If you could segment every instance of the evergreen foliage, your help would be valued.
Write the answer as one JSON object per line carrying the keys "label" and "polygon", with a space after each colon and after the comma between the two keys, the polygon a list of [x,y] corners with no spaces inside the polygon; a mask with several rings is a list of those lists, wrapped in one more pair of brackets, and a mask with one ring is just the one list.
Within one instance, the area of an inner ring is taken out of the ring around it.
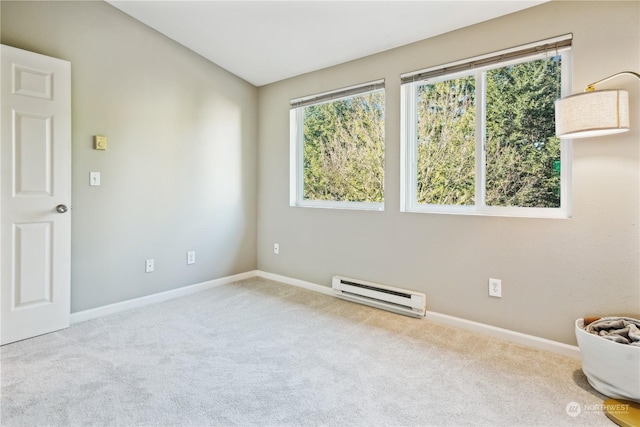
{"label": "evergreen foliage", "polygon": [[560,77],[561,67],[558,57],[545,60],[538,60],[493,70],[487,72],[487,106],[486,147],[487,153],[486,202],[488,206],[560,207],[560,178],[559,169],[554,167],[560,159],[560,140],[555,135],[555,118],[554,101],[560,96]]}
{"label": "evergreen foliage", "polygon": [[417,86],[417,198],[418,203],[445,205],[473,205],[475,197],[475,80],[472,76],[431,84]]}
{"label": "evergreen foliage", "polygon": [[[485,73],[486,107],[485,115],[486,153],[485,202],[487,206],[560,207],[560,141],[555,135],[554,101],[560,96],[560,57],[552,57],[489,70]],[[368,202],[382,202],[384,178],[384,91],[377,91],[340,100],[305,107],[303,152],[304,172],[304,199],[309,200]],[[417,119],[417,202],[423,204],[448,205],[475,205],[476,181],[476,127],[482,125],[476,121],[476,77],[472,75],[465,77],[416,86]]]}
{"label": "evergreen foliage", "polygon": [[311,200],[362,202],[383,202],[384,166],[384,91],[379,91],[344,99],[306,107],[304,111],[304,142],[303,146],[304,178],[304,199]]}
{"label": "evergreen foliage", "polygon": [[[489,206],[560,207],[560,141],[555,135],[554,101],[560,96],[560,57],[549,58],[486,71],[486,137],[485,148],[486,170],[485,203]],[[417,203],[448,205],[473,205],[475,193],[475,135],[476,129],[475,76],[418,86]]]}

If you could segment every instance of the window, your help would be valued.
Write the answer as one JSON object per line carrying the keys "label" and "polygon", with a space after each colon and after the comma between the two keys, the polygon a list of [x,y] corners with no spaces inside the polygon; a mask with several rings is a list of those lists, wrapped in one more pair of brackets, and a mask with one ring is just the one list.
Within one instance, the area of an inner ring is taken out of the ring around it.
{"label": "window", "polygon": [[403,169],[402,211],[434,212],[543,217],[569,217],[570,143],[555,137],[555,100],[569,92],[570,36],[505,51],[403,76],[402,108],[403,120],[402,151]]}
{"label": "window", "polygon": [[291,131],[291,188],[290,205],[295,206],[345,208],[383,210],[384,159],[385,105],[384,82],[383,80],[291,101],[290,127]]}

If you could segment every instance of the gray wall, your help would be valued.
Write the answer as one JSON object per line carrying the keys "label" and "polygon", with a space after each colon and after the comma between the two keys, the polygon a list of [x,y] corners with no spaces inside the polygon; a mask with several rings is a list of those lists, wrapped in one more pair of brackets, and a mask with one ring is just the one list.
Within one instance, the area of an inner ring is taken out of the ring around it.
{"label": "gray wall", "polygon": [[[552,2],[531,9],[348,63],[259,88],[259,142],[258,269],[329,286],[332,275],[339,274],[426,292],[429,310],[567,343],[574,343],[573,320],[588,315],[640,314],[638,206],[639,183],[638,154],[640,81],[623,78],[602,86],[627,88],[631,94],[632,132],[616,136],[576,141],[573,147],[573,217],[569,219],[543,219],[400,213],[400,74],[573,32],[573,92],[580,92],[589,83],[622,70],[640,70],[640,2]],[[289,99],[373,80],[386,78],[386,135],[385,212],[374,212],[290,207],[288,203],[289,179]],[[503,298],[496,299],[487,296],[487,278],[502,278]],[[280,255],[273,255],[272,243],[280,243]]]}
{"label": "gray wall", "polygon": [[[72,252],[72,312],[82,310],[256,269],[256,173],[257,89],[103,2],[19,2],[1,1],[1,43],[70,61],[72,65],[73,141]],[[109,148],[106,152],[92,150],[92,135],[107,135]],[[89,171],[102,172],[102,187],[89,187]],[[155,259],[156,272],[144,274],[144,261],[147,257]],[[196,250],[197,264],[186,266],[187,250]]]}

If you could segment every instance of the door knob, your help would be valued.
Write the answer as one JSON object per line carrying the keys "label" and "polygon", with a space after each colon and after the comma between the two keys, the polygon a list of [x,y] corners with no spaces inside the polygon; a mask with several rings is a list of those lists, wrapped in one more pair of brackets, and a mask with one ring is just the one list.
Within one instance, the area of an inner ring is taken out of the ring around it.
{"label": "door knob", "polygon": [[63,204],[59,204],[61,205],[56,206],[56,211],[59,213],[66,213],[68,210],[67,206]]}

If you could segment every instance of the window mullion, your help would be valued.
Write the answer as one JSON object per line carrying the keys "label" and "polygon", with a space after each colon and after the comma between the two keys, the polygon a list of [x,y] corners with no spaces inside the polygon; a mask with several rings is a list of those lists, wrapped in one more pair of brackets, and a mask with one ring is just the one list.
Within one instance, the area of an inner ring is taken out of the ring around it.
{"label": "window mullion", "polygon": [[299,140],[298,139],[299,124],[298,117],[299,114],[297,109],[290,109],[290,123],[294,124],[290,128],[290,142],[289,146],[290,152],[289,185],[289,201],[291,206],[295,206],[297,202],[298,186],[298,169],[297,165]]}
{"label": "window mullion", "polygon": [[410,92],[409,101],[413,112],[409,118],[408,122],[409,126],[410,138],[409,157],[408,157],[411,173],[409,177],[409,189],[411,196],[411,203],[412,207],[417,205],[418,196],[417,192],[418,184],[418,163],[417,159],[418,155],[418,114],[417,116],[418,106],[417,88],[415,85]]}
{"label": "window mullion", "polygon": [[401,98],[401,102],[403,106],[401,113],[401,121],[402,125],[401,136],[401,198],[401,211],[407,211],[413,209],[417,206],[417,119],[417,86],[410,85],[402,88]]}
{"label": "window mullion", "polygon": [[484,209],[486,206],[486,72],[480,71],[475,73],[476,85],[476,92],[475,96],[476,108],[476,124],[475,128],[476,150],[476,166],[475,189],[475,203],[476,209]]}
{"label": "window mullion", "polygon": [[295,164],[296,174],[297,201],[301,201],[304,200],[304,108],[297,108],[297,137],[296,166]]}
{"label": "window mullion", "polygon": [[[572,156],[572,140],[568,139],[560,139],[561,161],[561,187],[560,185],[561,196],[560,201],[561,207],[566,213],[568,217],[571,217],[571,201],[572,197],[571,190],[572,164],[571,160]],[[561,92],[560,97],[569,96],[572,92],[570,73],[572,66],[572,51],[566,51],[561,54]]]}

